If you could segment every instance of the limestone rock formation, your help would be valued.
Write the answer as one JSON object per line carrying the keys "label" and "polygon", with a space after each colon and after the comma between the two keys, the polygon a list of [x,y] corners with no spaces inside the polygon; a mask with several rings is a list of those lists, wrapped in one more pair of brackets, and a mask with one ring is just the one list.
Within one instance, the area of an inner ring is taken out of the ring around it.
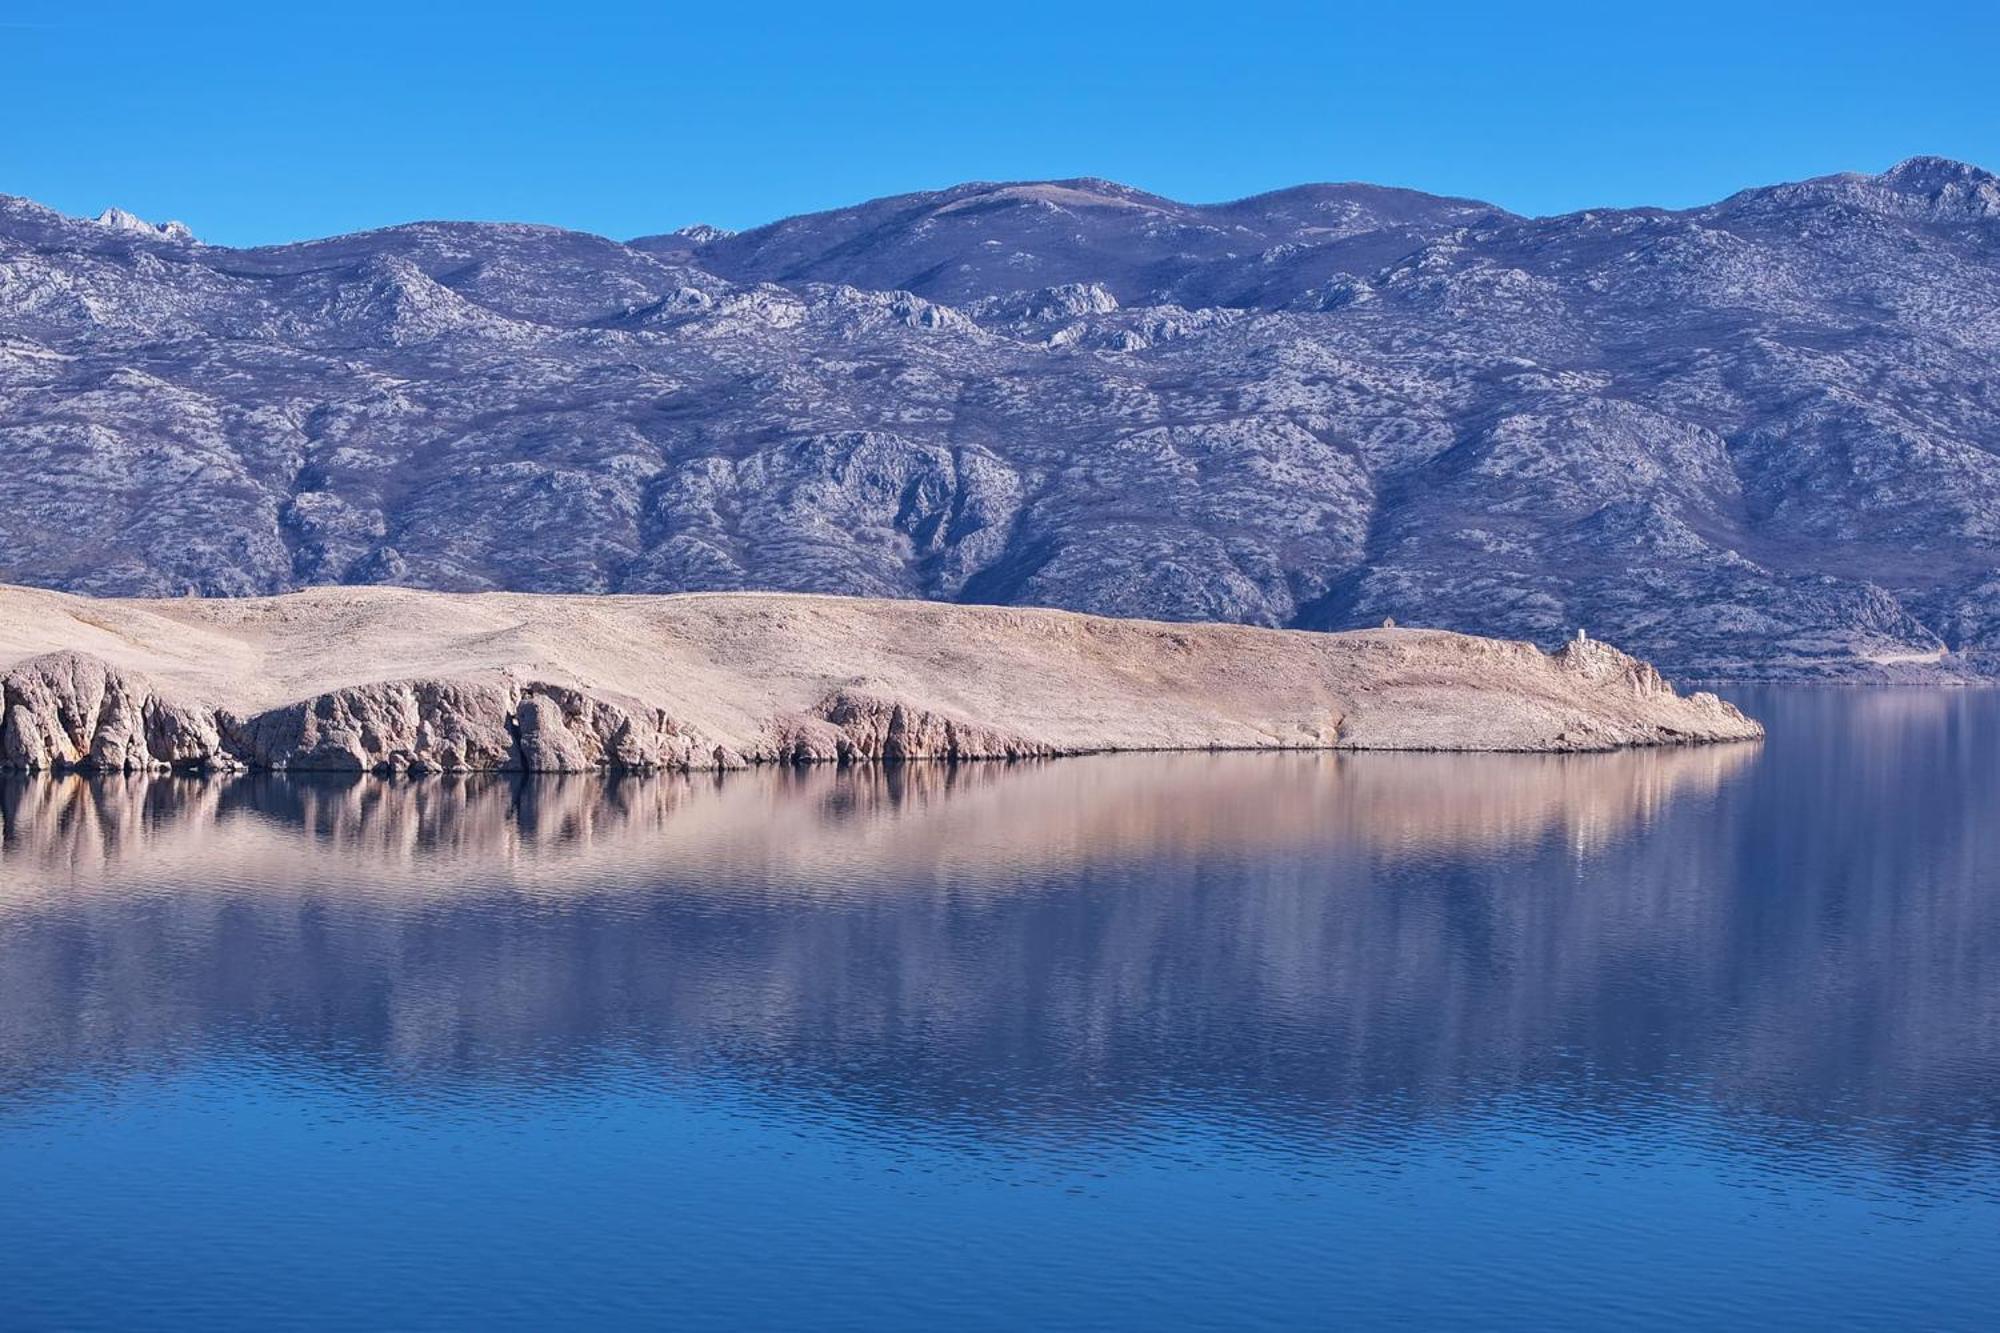
{"label": "limestone rock formation", "polygon": [[515,698],[502,685],[438,680],[384,682],[345,687],[258,714],[227,727],[229,751],[249,764],[281,770],[390,771],[451,771],[520,767],[515,741]]}
{"label": "limestone rock formation", "polygon": [[727,769],[758,763],[1019,759],[1115,750],[1292,749],[1602,750],[1621,746],[1755,738],[1758,725],[1708,693],[1682,697],[1650,666],[1600,642],[1576,640],[1551,656],[1530,643],[1398,629],[1333,634],[1115,620],[1060,612],[786,595],[624,598],[425,594],[397,590],[326,589],[274,599],[106,601],[0,586],[0,767],[18,770],[256,769],[388,773]]}
{"label": "limestone rock formation", "polygon": [[567,686],[427,678],[343,687],[248,716],[165,699],[151,683],[86,654],[63,650],[18,663],[0,682],[0,767],[14,770],[118,772],[257,768],[280,771],[427,773],[478,771],[582,772],[603,769],[634,771],[722,766],[712,746],[702,751],[661,712]]}
{"label": "limestone rock formation", "polygon": [[17,664],[0,677],[0,764],[21,769],[89,768],[100,771],[132,771],[179,764],[227,764],[214,715],[161,698],[149,684],[82,652],[58,651]]}
{"label": "limestone rock formation", "polygon": [[790,729],[776,747],[777,754],[801,762],[836,760],[844,762],[862,761],[1010,759],[1046,757],[1061,753],[1060,747],[966,719],[870,694],[840,689],[813,710],[813,716]]}
{"label": "limestone rock formation", "polygon": [[1919,158],[1891,170],[1756,189],[1683,212],[1635,207],[1526,219],[1478,202],[1356,185],[1312,185],[1221,205],[1188,205],[1101,180],[974,184],[871,202],[729,235],[706,227],[624,243],[539,226],[431,223],[252,251],[207,246],[117,211],[91,222],[0,196],[0,569],[15,581],[103,595],[262,595],[333,583],[580,593],[768,589],[1060,607],[1102,614],[1336,630],[1396,619],[1554,645],[1580,620],[1680,677],[1965,678],[2000,672],[2000,314],[2000,181],[1966,164]]}

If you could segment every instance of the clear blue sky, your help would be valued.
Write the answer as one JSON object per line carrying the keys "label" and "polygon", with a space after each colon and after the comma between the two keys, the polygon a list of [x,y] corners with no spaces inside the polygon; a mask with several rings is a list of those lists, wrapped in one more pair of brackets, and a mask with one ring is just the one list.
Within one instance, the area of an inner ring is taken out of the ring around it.
{"label": "clear blue sky", "polygon": [[2000,42],[2000,3],[1595,3],[1364,5],[1012,3],[893,5],[572,0],[554,4],[167,0],[0,0],[0,189],[80,213],[115,203],[153,218],[182,217],[208,240],[237,244],[292,239],[427,217],[533,220],[628,237],[702,220],[738,228],[801,211],[964,180],[1101,175],[1188,200],[1218,200],[1309,180],[1365,180],[1482,197],[1528,213],[1630,203],[1692,204],[1757,184],[1937,153],[2000,168],[2000,122],[1990,69]]}

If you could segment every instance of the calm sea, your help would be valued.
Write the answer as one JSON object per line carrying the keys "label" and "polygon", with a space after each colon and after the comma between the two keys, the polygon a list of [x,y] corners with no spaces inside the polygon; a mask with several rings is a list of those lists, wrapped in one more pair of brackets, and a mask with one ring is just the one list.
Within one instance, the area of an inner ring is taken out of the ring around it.
{"label": "calm sea", "polygon": [[31,780],[0,785],[0,1328],[1234,1329],[1239,1328],[2000,1328],[2000,693],[1912,690],[1738,691],[1771,730],[1766,744],[1587,757],[1169,756],[644,780]]}

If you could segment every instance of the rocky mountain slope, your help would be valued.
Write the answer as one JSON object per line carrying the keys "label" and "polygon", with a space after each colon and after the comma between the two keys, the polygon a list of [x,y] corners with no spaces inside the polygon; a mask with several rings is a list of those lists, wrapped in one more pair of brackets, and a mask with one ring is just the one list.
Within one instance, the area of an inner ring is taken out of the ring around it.
{"label": "rocky mountain slope", "polygon": [[701,227],[624,243],[537,226],[432,223],[262,250],[224,249],[113,210],[93,222],[0,198],[0,579],[92,594],[241,596],[338,583],[572,592],[774,589],[1061,607],[1107,614],[1328,629],[1397,620],[1558,643],[1580,624],[1685,676],[2000,675],[2000,181],[1978,168],[1920,157],[1889,171],[1756,189],[1695,211],[1605,210],[1530,220],[1479,203],[1362,186],[1310,186],[1223,205],[1190,206],[1100,181],[963,185],[727,234]]}
{"label": "rocky mountain slope", "polygon": [[1333,749],[1568,751],[1757,738],[1762,728],[1710,693],[1681,697],[1652,668],[1606,645],[1579,639],[1548,655],[1534,646],[1427,629],[1330,634],[1106,619],[1056,611],[774,594],[627,596],[450,595],[394,589],[320,589],[273,599],[102,600],[0,586],[0,769],[135,771],[165,767],[408,772],[708,769],[788,762],[1017,758],[1122,750]]}

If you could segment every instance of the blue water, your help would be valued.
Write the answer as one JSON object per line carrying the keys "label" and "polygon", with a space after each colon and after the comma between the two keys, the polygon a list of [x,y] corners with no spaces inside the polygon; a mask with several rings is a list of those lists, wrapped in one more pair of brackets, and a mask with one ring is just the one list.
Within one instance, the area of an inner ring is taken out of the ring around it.
{"label": "blue water", "polygon": [[627,781],[36,780],[0,790],[0,1328],[309,1328],[1938,1328],[2000,1328],[2000,696],[1979,691],[1745,691],[1772,736],[1760,746],[1585,757],[1137,756],[1052,763]]}

